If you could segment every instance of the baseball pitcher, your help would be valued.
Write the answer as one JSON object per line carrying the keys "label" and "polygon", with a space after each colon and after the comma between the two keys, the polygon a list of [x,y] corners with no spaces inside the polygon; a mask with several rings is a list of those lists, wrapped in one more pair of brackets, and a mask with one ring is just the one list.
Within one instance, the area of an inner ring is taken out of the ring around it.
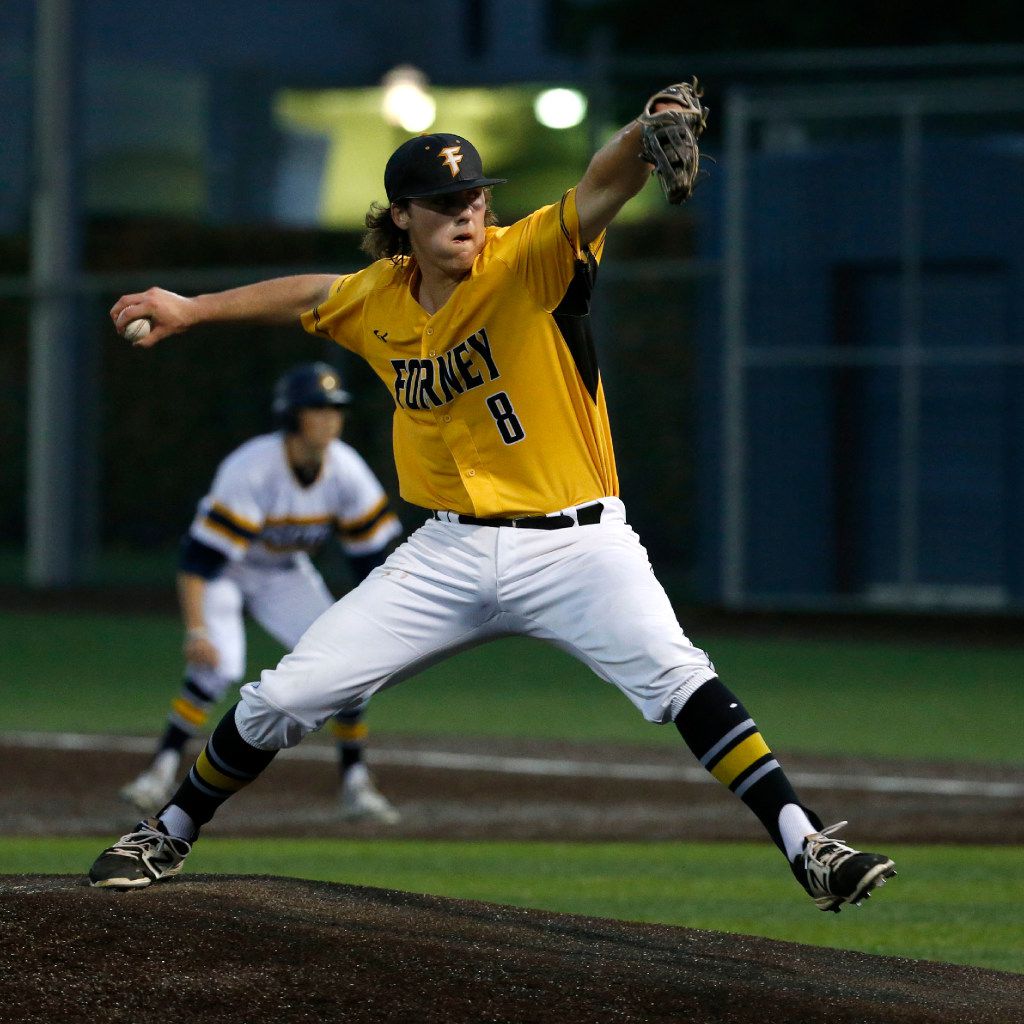
{"label": "baseball pitcher", "polygon": [[661,91],[594,156],[577,186],[507,228],[497,226],[490,212],[490,190],[502,180],[485,175],[477,149],[462,135],[437,133],[411,139],[394,151],[383,173],[387,204],[371,206],[364,246],[375,262],[346,277],[297,276],[188,299],[159,289],[123,296],[110,311],[118,330],[142,316],[153,322],[146,346],[203,322],[300,322],[309,333],[333,340],[368,362],[393,397],[395,454],[403,497],[426,510],[427,521],[359,586],[323,614],[277,667],[243,687],[239,704],[222,719],[191,771],[165,807],[101,854],[89,873],[94,886],[140,887],[179,872],[192,843],[223,801],[258,775],[280,749],[297,743],[336,713],[454,653],[497,637],[519,634],[544,640],[570,653],[619,690],[650,723],[672,723],[696,758],[756,815],[817,907],[830,912],[862,900],[895,871],[890,858],[858,851],[840,840],[802,803],[752,717],[681,628],[620,500],[607,407],[588,317],[608,225],[655,172],[671,203],[687,198],[699,173],[698,140],[707,116],[694,81]]}

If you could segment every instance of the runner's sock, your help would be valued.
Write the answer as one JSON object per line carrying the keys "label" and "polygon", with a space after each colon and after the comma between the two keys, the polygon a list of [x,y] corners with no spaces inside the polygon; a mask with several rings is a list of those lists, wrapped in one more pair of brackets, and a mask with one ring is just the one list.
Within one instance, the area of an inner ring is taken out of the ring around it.
{"label": "runner's sock", "polygon": [[354,714],[337,714],[330,720],[329,729],[337,742],[339,775],[343,778],[351,767],[363,761],[365,741],[368,734],[368,727],[362,719],[362,711]]}

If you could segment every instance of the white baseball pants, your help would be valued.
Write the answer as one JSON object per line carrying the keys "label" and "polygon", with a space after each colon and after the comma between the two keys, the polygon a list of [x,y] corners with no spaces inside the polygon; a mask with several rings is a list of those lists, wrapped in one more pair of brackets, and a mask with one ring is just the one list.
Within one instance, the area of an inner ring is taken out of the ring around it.
{"label": "white baseball pants", "polygon": [[267,750],[293,746],[338,711],[348,709],[456,652],[502,636],[520,635],[548,641],[577,657],[603,679],[616,685],[650,722],[670,722],[692,692],[716,673],[709,659],[684,634],[618,499],[606,497],[600,523],[547,531],[507,527],[477,526],[430,519],[357,587],[321,615],[279,665],[243,687],[235,721],[242,737],[253,746]]}

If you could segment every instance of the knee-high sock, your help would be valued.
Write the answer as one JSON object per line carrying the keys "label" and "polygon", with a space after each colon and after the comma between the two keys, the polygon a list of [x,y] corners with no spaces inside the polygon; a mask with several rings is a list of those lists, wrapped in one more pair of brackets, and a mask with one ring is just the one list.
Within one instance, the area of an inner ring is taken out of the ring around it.
{"label": "knee-high sock", "polygon": [[177,807],[192,821],[196,832],[211,819],[224,801],[254,780],[270,763],[276,754],[276,750],[265,751],[248,744],[240,735],[235,723],[236,704],[224,716],[207,742],[190,771],[168,803],[157,815],[162,818],[168,808]]}
{"label": "knee-high sock", "polygon": [[362,719],[363,711],[352,713],[338,713],[330,720],[329,729],[337,742],[339,774],[344,777],[349,768],[363,760],[364,745],[368,732],[367,726]]}
{"label": "knee-high sock", "polygon": [[217,702],[217,698],[208,693],[191,678],[186,676],[180,693],[172,700],[165,730],[158,744],[155,757],[167,749],[179,753],[189,740],[204,731],[210,710]]}
{"label": "knee-high sock", "polygon": [[777,846],[789,857],[780,825],[780,813],[785,806],[794,805],[807,814],[814,827],[820,827],[820,821],[801,804],[783,769],[763,739],[756,724],[737,697],[716,677],[703,684],[688,699],[675,719],[675,723],[682,737],[702,765],[720,782],[741,798],[759,819]]}

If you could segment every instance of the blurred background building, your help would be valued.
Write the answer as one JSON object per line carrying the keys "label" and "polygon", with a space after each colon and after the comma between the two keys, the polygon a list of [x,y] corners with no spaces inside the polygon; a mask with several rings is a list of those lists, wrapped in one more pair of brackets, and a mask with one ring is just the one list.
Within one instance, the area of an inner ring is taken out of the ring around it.
{"label": "blurred background building", "polygon": [[[41,0],[0,5],[0,536],[0,579],[7,587],[58,588],[118,582],[169,585],[174,546],[220,457],[244,438],[269,426],[268,387],[293,362],[324,356],[338,364],[361,399],[346,432],[393,491],[388,393],[344,352],[288,329],[202,331],[141,354],[115,337],[105,312],[119,294],[156,284],[189,294],[287,273],[357,269],[359,229],[390,151],[412,133],[431,129],[464,132],[482,149],[488,171],[511,179],[494,197],[504,222],[556,199],[580,177],[593,150],[661,84],[700,74],[711,111],[706,179],[685,209],[667,208],[653,182],[614,225],[594,307],[625,502],[661,576],[677,599],[733,608],[1024,611],[1024,38],[1019,11],[985,3],[927,25],[882,5],[832,12],[784,4],[756,14],[736,3],[702,12],[586,0],[398,0],[386,5],[282,1],[264,10],[218,0],[132,5],[116,0]],[[403,508],[409,527],[423,517]]]}

